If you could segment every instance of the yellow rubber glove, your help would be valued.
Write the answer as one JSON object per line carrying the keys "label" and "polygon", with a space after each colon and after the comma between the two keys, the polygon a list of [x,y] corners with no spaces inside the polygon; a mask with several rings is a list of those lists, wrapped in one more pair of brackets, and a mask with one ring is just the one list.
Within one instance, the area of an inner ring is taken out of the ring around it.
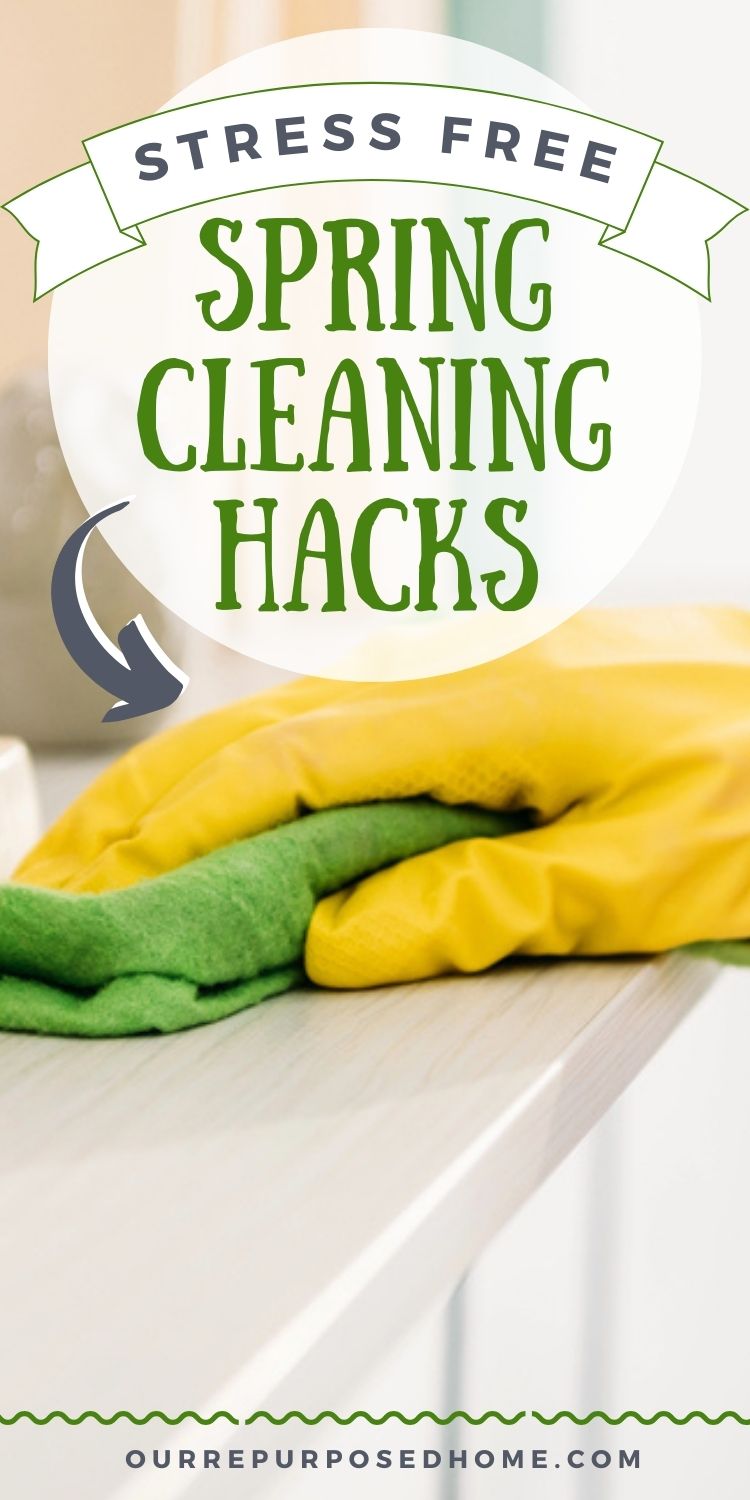
{"label": "yellow rubber glove", "polygon": [[160,872],[215,847],[313,809],[380,798],[422,795],[499,809],[532,808],[539,827],[500,840],[472,840],[404,862],[320,903],[309,929],[306,960],[309,976],[321,984],[349,987],[480,969],[508,955],[655,951],[706,938],[740,938],[750,936],[750,613],[721,607],[586,612],[512,656],[463,673],[401,685],[298,682],[169,732],[130,752],[74,805],[17,873],[20,880],[75,889],[102,890]]}

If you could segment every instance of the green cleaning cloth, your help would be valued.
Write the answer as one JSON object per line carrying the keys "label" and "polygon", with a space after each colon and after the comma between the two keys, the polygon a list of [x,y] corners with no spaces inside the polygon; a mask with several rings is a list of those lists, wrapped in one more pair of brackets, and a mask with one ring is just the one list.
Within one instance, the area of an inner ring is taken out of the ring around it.
{"label": "green cleaning cloth", "polygon": [[170,1032],[220,1019],[304,981],[303,942],[318,899],[387,864],[460,839],[497,836],[529,825],[526,818],[415,800],[366,804],[315,813],[211,853],[162,876],[103,894],[73,894],[12,883],[0,886],[0,1029],[100,1037],[157,1031]]}

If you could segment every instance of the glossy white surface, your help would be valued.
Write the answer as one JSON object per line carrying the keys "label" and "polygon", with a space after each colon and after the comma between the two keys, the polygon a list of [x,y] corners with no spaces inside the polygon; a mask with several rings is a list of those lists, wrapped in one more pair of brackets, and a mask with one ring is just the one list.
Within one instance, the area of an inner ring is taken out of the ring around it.
{"label": "glossy white surface", "polygon": [[31,846],[41,831],[41,813],[36,779],[29,752],[22,740],[0,736],[0,880],[8,877],[27,848]]}
{"label": "glossy white surface", "polygon": [[669,958],[655,963],[524,965],[481,976],[361,993],[295,993],[220,1024],[171,1037],[98,1042],[7,1035],[0,1037],[0,1222],[11,1227],[0,1243],[0,1279],[14,1291],[3,1315],[0,1409],[182,1409],[246,1411],[340,1399],[350,1381],[458,1278],[501,1225],[591,1126],[693,1004],[713,975],[712,966]]}

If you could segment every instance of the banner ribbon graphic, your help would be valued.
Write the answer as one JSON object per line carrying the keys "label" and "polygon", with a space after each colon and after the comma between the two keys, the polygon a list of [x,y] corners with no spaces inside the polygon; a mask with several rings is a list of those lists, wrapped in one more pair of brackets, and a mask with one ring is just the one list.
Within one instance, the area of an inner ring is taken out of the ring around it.
{"label": "banner ribbon graphic", "polygon": [[147,242],[140,227],[165,215],[253,191],[335,181],[402,181],[471,188],[521,199],[578,214],[603,225],[599,245],[656,269],[710,301],[709,242],[746,210],[741,203],[660,161],[661,140],[570,107],[450,84],[387,82],[312,83],[245,93],[179,106],[86,139],[88,161],[27,191],[4,205],[36,242],[35,300],[81,273],[142,247]]}

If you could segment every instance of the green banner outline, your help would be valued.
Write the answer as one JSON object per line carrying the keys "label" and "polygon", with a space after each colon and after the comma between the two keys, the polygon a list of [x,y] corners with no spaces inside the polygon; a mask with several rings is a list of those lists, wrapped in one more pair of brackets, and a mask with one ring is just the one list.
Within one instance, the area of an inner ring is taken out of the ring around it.
{"label": "green banner outline", "polygon": [[[82,143],[89,161],[42,180],[34,186],[41,187],[87,164],[91,166],[115,225],[121,233],[133,239],[132,250],[144,248],[147,244],[139,226],[197,207],[262,192],[271,192],[283,189],[334,184],[403,182],[408,185],[425,185],[481,192],[529,203],[605,225],[597,246],[609,249],[651,269],[695,293],[697,289],[673,274],[618,248],[615,241],[627,232],[656,164],[713,192],[721,192],[702,180],[658,160],[664,139],[594,113],[552,101],[469,85],[402,79],[378,80],[354,80],[321,80],[296,84],[272,86],[192,101],[139,117],[85,138]],[[231,193],[194,200],[124,227],[117,218],[103,183],[89,153],[89,145],[133,125],[167,118],[184,110],[232,100],[325,87],[386,87],[395,86],[441,89],[548,106],[605,125],[612,125],[657,146],[651,164],[625,225],[614,226],[592,215],[538,198],[532,198],[503,189],[417,178],[391,177],[324,178],[281,183],[261,188],[240,188]],[[737,212],[704,241],[707,260],[707,293],[697,292],[704,300],[711,301],[711,283],[710,242],[749,209],[728,194],[720,193],[726,200],[736,206]],[[50,288],[52,292],[101,265],[131,253],[127,248],[88,267]],[[18,194],[1,206],[27,232],[10,205],[24,194]],[[37,301],[50,293],[35,294],[32,301]],[[35,281],[37,256],[35,252],[34,265]]]}

